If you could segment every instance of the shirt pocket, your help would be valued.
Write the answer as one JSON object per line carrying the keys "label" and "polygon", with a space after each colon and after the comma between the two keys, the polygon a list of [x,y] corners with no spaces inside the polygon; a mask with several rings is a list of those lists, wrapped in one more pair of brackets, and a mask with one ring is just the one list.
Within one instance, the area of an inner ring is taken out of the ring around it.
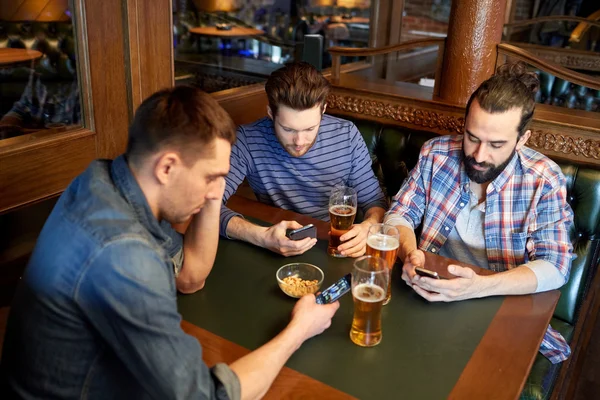
{"label": "shirt pocket", "polygon": [[503,236],[502,240],[503,244],[505,257],[509,263],[511,268],[514,268],[527,262],[529,258],[527,248],[528,232],[518,232],[516,233],[511,233]]}

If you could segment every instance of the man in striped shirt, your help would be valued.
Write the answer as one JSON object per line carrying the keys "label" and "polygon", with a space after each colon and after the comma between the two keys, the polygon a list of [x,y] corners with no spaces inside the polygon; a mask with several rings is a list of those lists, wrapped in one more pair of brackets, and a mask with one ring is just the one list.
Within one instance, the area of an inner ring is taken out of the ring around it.
{"label": "man in striped shirt", "polygon": [[316,239],[310,238],[294,241],[286,238],[286,229],[296,229],[302,226],[295,221],[284,221],[267,228],[253,224],[225,206],[228,199],[235,192],[245,177],[260,202],[311,216],[325,221],[329,221],[328,202],[332,187],[341,183],[356,189],[358,196],[358,206],[363,214],[363,221],[356,224],[340,238],[344,242],[337,249],[343,255],[354,257],[365,254],[367,230],[372,224],[381,222],[387,206],[385,197],[373,172],[369,152],[361,135],[353,123],[324,114],[330,86],[328,81],[310,64],[302,62],[288,64],[271,75],[265,87],[269,103],[267,110],[268,116],[238,129],[236,142],[232,149],[230,173],[227,177],[220,224],[221,235],[246,241],[286,256],[302,254],[316,244]]}
{"label": "man in striped shirt", "polygon": [[[497,74],[482,84],[473,94],[468,102],[464,135],[435,138],[423,145],[418,162],[394,199],[385,222],[399,226],[401,241],[399,256],[404,262],[402,278],[416,292],[429,301],[453,301],[497,295],[516,295],[557,289],[568,281],[573,249],[568,232],[573,222],[573,214],[566,197],[566,181],[558,165],[543,155],[524,146],[531,133],[527,128],[535,107],[534,96],[540,84],[535,74],[528,73],[523,63],[501,66]],[[436,280],[415,274],[415,267],[424,265],[424,250],[499,272],[488,276],[477,275],[470,269],[451,264],[447,271],[458,278],[449,280]],[[541,347],[542,353],[554,363],[566,359],[571,351],[561,335],[549,327]],[[418,248],[414,229],[420,224],[422,229]]]}

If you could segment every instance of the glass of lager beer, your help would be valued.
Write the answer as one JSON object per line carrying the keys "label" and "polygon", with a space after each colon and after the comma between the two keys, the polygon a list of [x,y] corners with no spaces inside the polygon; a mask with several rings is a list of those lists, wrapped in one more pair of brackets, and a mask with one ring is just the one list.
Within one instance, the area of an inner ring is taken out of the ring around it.
{"label": "glass of lager beer", "polygon": [[337,247],[342,243],[340,237],[351,229],[356,215],[357,205],[357,193],[353,188],[344,186],[336,186],[331,192],[329,204],[329,210],[331,225],[328,249],[328,254],[337,257],[345,257],[338,252]]}
{"label": "glass of lager beer", "polygon": [[359,257],[354,263],[352,275],[352,290],[354,305],[354,313],[350,335],[351,340],[357,345],[365,347],[371,347],[379,344],[382,338],[381,319],[381,314],[383,303],[386,297],[386,292],[388,287],[389,273],[389,269],[385,260],[379,257],[367,256]]}
{"label": "glass of lager beer", "polygon": [[372,225],[369,229],[367,237],[366,255],[383,258],[387,263],[389,270],[389,280],[387,294],[384,305],[388,304],[391,299],[391,282],[392,272],[396,259],[399,246],[399,230],[394,226],[381,223]]}

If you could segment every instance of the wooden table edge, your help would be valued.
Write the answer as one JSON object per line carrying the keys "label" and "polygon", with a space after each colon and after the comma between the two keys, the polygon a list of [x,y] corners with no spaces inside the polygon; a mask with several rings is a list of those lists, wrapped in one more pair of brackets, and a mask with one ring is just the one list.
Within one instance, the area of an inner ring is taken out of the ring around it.
{"label": "wooden table edge", "polygon": [[[503,399],[517,399],[523,390],[545,334],[560,296],[560,292],[556,289],[548,292],[518,296],[506,296],[501,306],[497,312],[458,380],[448,399],[485,398],[493,392],[494,398]],[[533,313],[525,318],[520,318],[512,324],[506,323],[507,318],[514,320],[514,315],[526,312]],[[541,333],[534,337],[530,337],[532,330]],[[533,352],[534,357],[522,356]],[[519,385],[509,384],[518,381]],[[502,370],[502,366],[510,366]],[[526,332],[529,337],[525,337]]]}
{"label": "wooden table edge", "polygon": [[[285,366],[279,373],[271,386],[264,399],[320,398],[347,400],[355,398],[350,395],[308,376]],[[204,362],[211,367],[218,363],[225,363],[229,364],[250,352],[249,350],[239,345],[184,320],[181,324],[182,329],[188,334],[195,337],[202,345]]]}
{"label": "wooden table edge", "polygon": [[[196,35],[223,38],[227,39],[240,38],[250,37],[261,36],[265,34],[265,32],[258,29],[241,27],[242,28],[247,30],[246,33],[236,33],[231,30],[219,30],[215,27],[197,27],[189,29],[189,32]],[[206,32],[198,28],[215,28],[215,33],[210,32]]]}
{"label": "wooden table edge", "polygon": [[[0,67],[5,68],[11,68],[30,63],[34,62],[42,57],[43,53],[37,50],[30,49],[12,48],[2,48],[0,51]],[[20,56],[14,57],[7,56],[3,56],[2,53],[9,53],[11,52],[22,54],[26,54],[26,57]]]}

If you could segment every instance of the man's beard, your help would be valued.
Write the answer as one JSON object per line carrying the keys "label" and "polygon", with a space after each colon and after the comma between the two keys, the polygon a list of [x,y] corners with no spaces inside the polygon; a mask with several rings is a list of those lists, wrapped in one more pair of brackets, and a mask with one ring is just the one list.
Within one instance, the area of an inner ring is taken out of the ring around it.
{"label": "man's beard", "polygon": [[[516,152],[516,145],[511,154],[502,164],[495,166],[489,163],[477,163],[473,156],[466,156],[463,144],[463,160],[466,172],[469,179],[479,184],[490,182],[497,178],[511,161]],[[488,169],[484,171],[479,171],[474,168],[474,165]]]}

